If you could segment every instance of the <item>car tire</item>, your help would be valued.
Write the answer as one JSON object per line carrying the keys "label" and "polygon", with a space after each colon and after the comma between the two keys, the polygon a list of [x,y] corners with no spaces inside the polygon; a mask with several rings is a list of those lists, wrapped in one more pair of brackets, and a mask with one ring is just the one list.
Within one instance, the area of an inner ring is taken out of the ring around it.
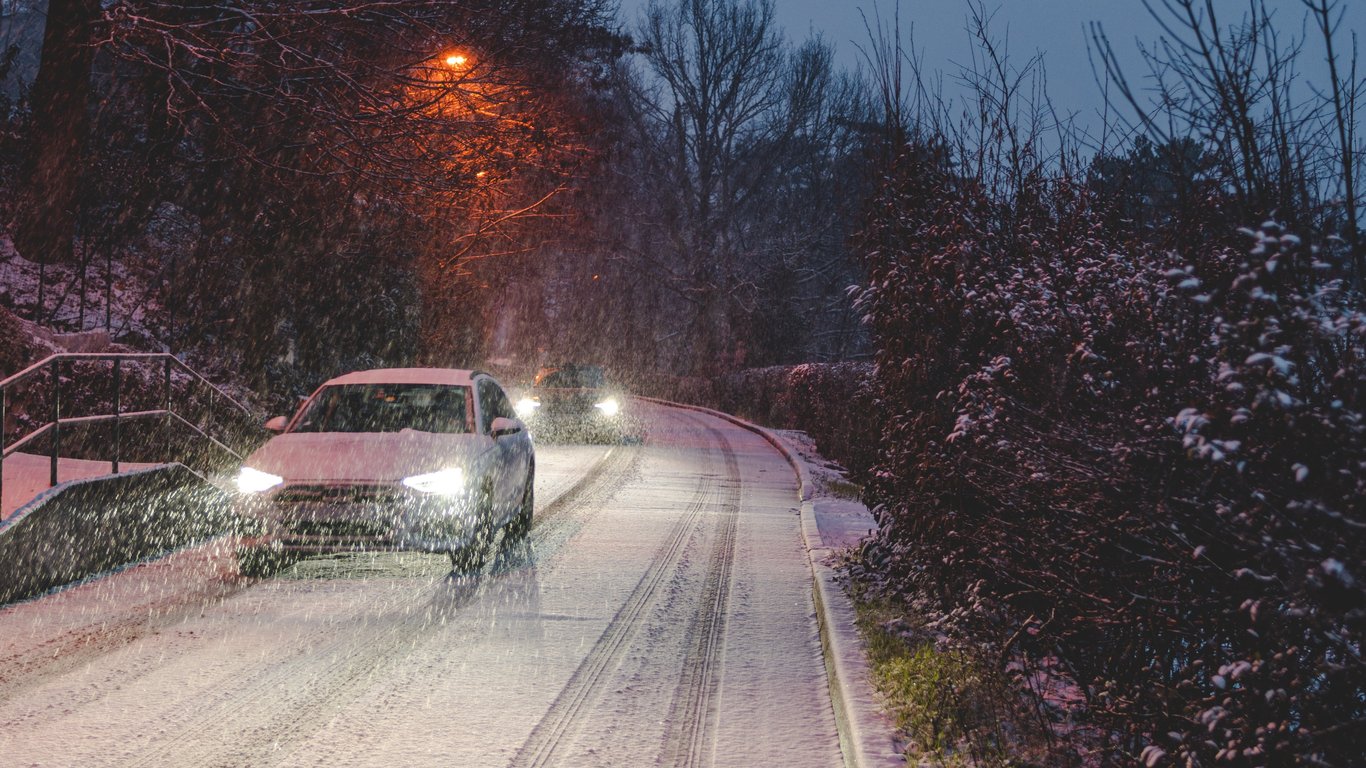
{"label": "car tire", "polygon": [[528,536],[533,524],[534,506],[534,464],[529,467],[524,491],[517,511],[505,528],[505,538],[512,542],[520,541]]}
{"label": "car tire", "polygon": [[289,559],[284,551],[278,547],[273,547],[268,544],[240,545],[236,550],[239,572],[241,576],[248,578],[267,578],[277,573],[289,565]]}
{"label": "car tire", "polygon": [[481,501],[477,508],[476,514],[478,518],[474,535],[470,541],[461,547],[449,550],[449,554],[454,572],[477,571],[483,567],[493,528],[492,489],[486,486],[480,491]]}

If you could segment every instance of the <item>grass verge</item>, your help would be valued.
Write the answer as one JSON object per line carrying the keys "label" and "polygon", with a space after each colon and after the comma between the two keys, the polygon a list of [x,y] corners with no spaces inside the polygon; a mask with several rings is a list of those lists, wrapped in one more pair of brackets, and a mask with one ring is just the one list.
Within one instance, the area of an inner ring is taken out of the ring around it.
{"label": "grass verge", "polygon": [[1011,704],[1008,680],[964,650],[941,647],[901,606],[855,581],[850,590],[856,610],[857,624],[865,644],[875,684],[887,710],[909,745],[906,755],[910,764],[945,766],[1017,766],[1030,764],[1012,758],[1008,735]]}

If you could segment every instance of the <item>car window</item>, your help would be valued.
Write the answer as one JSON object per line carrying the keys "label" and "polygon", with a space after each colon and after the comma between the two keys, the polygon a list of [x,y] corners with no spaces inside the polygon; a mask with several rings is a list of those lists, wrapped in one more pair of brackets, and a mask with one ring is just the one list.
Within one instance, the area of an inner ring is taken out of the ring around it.
{"label": "car window", "polygon": [[479,382],[477,390],[480,402],[480,416],[483,433],[488,433],[491,429],[492,421],[496,418],[501,417],[516,418],[515,411],[506,395],[498,384],[490,379],[483,379]]}
{"label": "car window", "polygon": [[468,431],[466,415],[467,387],[447,385],[406,384],[351,384],[329,386],[320,391],[311,399],[290,430],[296,432],[397,432],[405,429],[441,433],[460,433]]}
{"label": "car window", "polygon": [[497,416],[511,418],[517,418],[515,409],[504,391],[499,387],[494,385],[494,405]]}
{"label": "car window", "polygon": [[542,368],[538,373],[535,382],[535,386],[557,388],[600,388],[604,386],[604,379],[603,368],[596,366],[570,366]]}
{"label": "car window", "polygon": [[494,387],[493,382],[487,379],[481,379],[477,386],[481,432],[486,434],[490,431],[492,420],[496,417],[493,393]]}

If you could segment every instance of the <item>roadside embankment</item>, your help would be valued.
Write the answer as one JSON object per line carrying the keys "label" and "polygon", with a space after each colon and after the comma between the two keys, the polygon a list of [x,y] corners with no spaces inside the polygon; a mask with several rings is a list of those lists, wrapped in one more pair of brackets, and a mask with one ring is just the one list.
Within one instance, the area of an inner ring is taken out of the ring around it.
{"label": "roadside embankment", "polygon": [[47,491],[0,524],[0,604],[23,599],[88,576],[220,535],[235,528],[236,520],[227,494],[181,464],[167,464],[111,476],[67,481]]}

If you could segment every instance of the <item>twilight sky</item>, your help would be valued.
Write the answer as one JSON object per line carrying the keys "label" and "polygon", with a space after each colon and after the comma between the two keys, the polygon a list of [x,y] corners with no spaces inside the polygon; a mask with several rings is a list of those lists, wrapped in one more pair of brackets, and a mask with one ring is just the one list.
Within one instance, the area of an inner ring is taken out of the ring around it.
{"label": "twilight sky", "polygon": [[[987,8],[997,10],[992,24],[997,38],[1007,38],[1011,60],[1020,66],[1036,53],[1043,53],[1050,95],[1060,113],[1076,113],[1081,123],[1092,123],[1102,101],[1087,55],[1087,23],[1100,21],[1117,51],[1125,58],[1126,70],[1137,88],[1146,71],[1138,54],[1138,43],[1151,44],[1162,32],[1138,0],[987,0]],[[861,10],[872,24],[875,6],[889,23],[896,6],[893,0],[775,0],[776,19],[791,41],[801,41],[812,31],[820,33],[836,47],[837,60],[851,69],[863,59],[856,46],[866,46],[867,35]],[[962,0],[901,0],[902,30],[912,29],[917,48],[923,53],[927,70],[941,70],[948,80],[970,61],[971,48],[965,27],[966,3]],[[1364,60],[1359,68],[1366,71],[1366,0],[1345,0],[1346,16],[1336,44],[1340,60],[1350,55],[1351,32],[1357,32]],[[1301,0],[1266,0],[1283,34],[1301,38],[1306,11]],[[1301,76],[1312,82],[1323,83],[1327,79],[1319,37],[1310,38],[1300,59]],[[1246,13],[1247,0],[1216,0],[1216,7],[1224,23],[1240,19]],[[620,0],[623,26],[632,29],[650,0]]]}

